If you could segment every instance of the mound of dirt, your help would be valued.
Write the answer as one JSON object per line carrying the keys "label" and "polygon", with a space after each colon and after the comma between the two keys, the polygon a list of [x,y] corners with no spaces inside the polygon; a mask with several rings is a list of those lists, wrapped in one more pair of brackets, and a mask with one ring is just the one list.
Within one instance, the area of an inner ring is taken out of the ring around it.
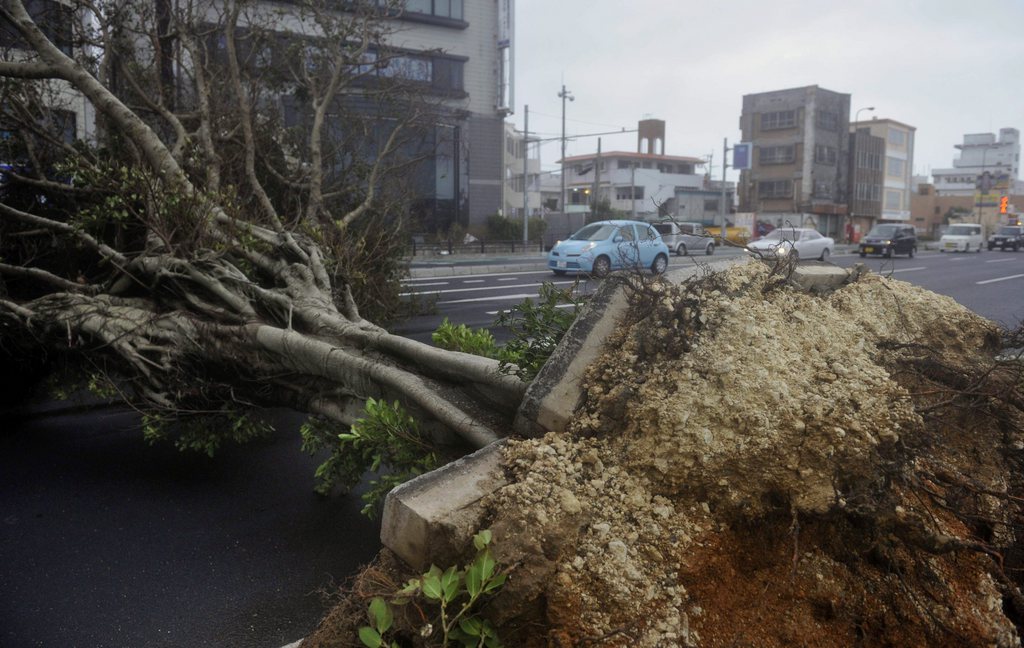
{"label": "mound of dirt", "polygon": [[825,297],[795,290],[764,264],[754,263],[679,284],[633,282],[630,314],[586,376],[586,401],[567,430],[535,440],[509,441],[504,452],[510,482],[488,501],[497,558],[515,570],[487,612],[508,646],[1016,646],[1024,602],[1014,578],[1021,563],[1018,538],[1022,498],[1021,461],[1024,444],[1024,381],[1019,360],[997,360],[1001,331],[951,300],[899,281],[868,274]]}

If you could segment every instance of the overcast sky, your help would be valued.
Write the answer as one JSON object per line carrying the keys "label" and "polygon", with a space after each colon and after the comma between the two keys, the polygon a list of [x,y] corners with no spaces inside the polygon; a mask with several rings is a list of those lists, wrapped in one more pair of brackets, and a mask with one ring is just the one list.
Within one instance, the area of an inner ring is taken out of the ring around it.
{"label": "overcast sky", "polygon": [[[858,108],[875,106],[875,112],[861,111],[860,118],[891,118],[917,127],[914,174],[926,174],[933,168],[949,167],[964,133],[995,132],[1004,126],[1024,130],[1024,0],[858,0],[836,4],[827,0],[706,0],[516,0],[515,125],[523,128],[523,104],[530,105],[530,131],[557,138],[561,132],[561,101],[557,96],[563,82],[576,101],[566,103],[566,133],[573,135],[635,127],[639,118],[652,117],[666,120],[666,154],[705,157],[714,150],[715,178],[721,175],[722,138],[739,141],[739,118],[744,94],[816,84],[826,89],[851,94],[851,119]],[[602,137],[602,150],[636,150],[636,133]],[[567,144],[567,155],[595,152],[598,138],[589,136]],[[542,147],[543,167],[551,170],[560,156],[560,143],[553,142]]]}

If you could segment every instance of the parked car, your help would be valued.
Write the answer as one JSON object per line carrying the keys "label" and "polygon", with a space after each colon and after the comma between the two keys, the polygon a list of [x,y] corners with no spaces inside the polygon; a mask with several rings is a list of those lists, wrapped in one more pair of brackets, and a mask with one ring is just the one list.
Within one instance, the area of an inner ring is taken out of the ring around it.
{"label": "parked car", "polygon": [[834,239],[824,236],[814,229],[808,228],[779,227],[760,238],[747,244],[746,248],[750,254],[764,258],[773,258],[790,256],[795,258],[828,260],[834,248]]}
{"label": "parked car", "polygon": [[950,225],[939,240],[939,252],[954,251],[968,252],[972,250],[981,252],[984,242],[981,224],[962,223]]}
{"label": "parked car", "polygon": [[557,276],[568,272],[581,273],[591,273],[597,276],[605,276],[613,269],[636,268],[649,268],[657,275],[667,270],[669,250],[656,229],[649,223],[625,220],[598,221],[585,226],[563,241],[558,241],[549,253],[548,266]]}
{"label": "parked car", "polygon": [[700,223],[690,222],[666,222],[654,224],[654,228],[658,231],[668,248],[680,256],[684,256],[690,253],[702,252],[706,255],[712,255],[715,249],[714,239],[709,236]]}
{"label": "parked car", "polygon": [[1022,247],[1024,247],[1024,226],[1016,225],[1003,225],[998,227],[995,233],[989,238],[987,246],[990,251],[997,247],[1003,250],[1011,249],[1016,252]]}
{"label": "parked car", "polygon": [[871,253],[890,258],[893,254],[906,254],[912,259],[917,251],[917,239],[914,227],[896,224],[875,224],[859,244],[859,253],[862,258]]}

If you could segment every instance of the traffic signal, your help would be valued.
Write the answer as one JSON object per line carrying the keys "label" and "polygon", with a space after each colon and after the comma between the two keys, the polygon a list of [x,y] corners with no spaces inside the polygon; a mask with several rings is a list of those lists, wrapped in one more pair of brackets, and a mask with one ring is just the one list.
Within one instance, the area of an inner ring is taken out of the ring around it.
{"label": "traffic signal", "polygon": [[1004,214],[1008,213],[1009,200],[1008,196],[1002,196],[1000,199],[1000,208],[999,210],[1000,214]]}

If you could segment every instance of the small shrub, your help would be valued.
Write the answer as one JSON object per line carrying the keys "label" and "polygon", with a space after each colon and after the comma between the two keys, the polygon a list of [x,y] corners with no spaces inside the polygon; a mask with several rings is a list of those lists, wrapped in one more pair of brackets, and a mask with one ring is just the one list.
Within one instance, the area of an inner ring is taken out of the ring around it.
{"label": "small shrub", "polygon": [[[444,647],[451,646],[499,648],[501,644],[496,631],[491,624],[476,613],[478,605],[483,598],[498,591],[507,579],[508,571],[499,571],[490,550],[492,535],[489,530],[484,530],[474,536],[473,542],[477,552],[473,561],[460,570],[454,565],[443,571],[433,564],[426,573],[408,581],[405,587],[396,592],[390,604],[381,597],[373,598],[368,607],[369,625],[359,629],[360,641],[369,648],[379,648],[383,646],[397,647],[397,643],[386,639],[394,624],[394,615],[391,605],[401,606],[411,604],[416,606],[425,622],[420,629],[420,636]],[[437,615],[432,623],[423,613],[421,603],[437,607]]]}
{"label": "small shrub", "polygon": [[510,310],[502,312],[494,324],[509,328],[512,338],[500,351],[501,370],[518,376],[525,381],[532,381],[553,352],[577,316],[583,300],[571,289],[559,289],[547,282],[542,285],[536,303],[529,298]]}
{"label": "small shrub", "polygon": [[438,328],[432,334],[432,340],[435,345],[445,350],[458,351],[486,357],[494,358],[498,357],[498,349],[492,334],[486,329],[478,329],[474,330],[464,324],[454,325],[446,317]]}

